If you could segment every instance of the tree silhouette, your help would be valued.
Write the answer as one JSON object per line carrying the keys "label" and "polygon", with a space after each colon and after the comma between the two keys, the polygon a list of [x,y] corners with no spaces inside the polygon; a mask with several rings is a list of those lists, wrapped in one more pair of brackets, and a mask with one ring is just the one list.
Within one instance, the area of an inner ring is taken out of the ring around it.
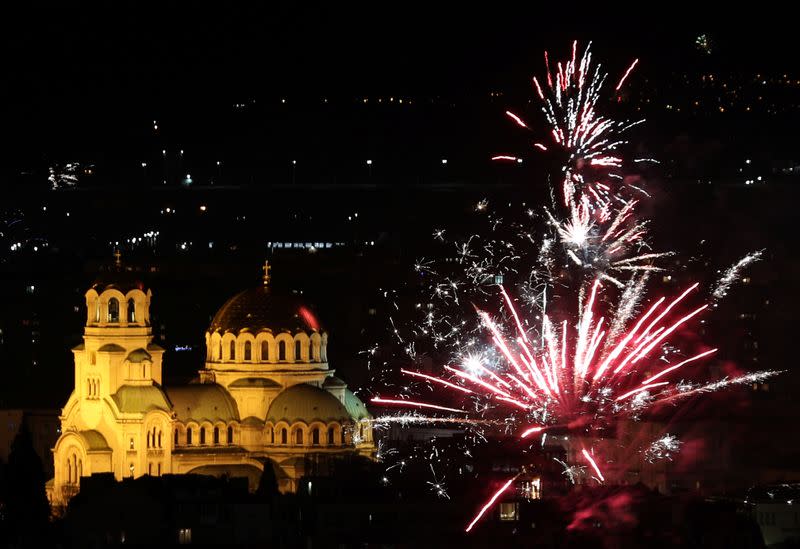
{"label": "tree silhouette", "polygon": [[41,461],[34,448],[32,438],[26,424],[23,422],[12,444],[6,468],[6,517],[8,534],[23,543],[41,539],[48,523],[49,507],[45,489],[45,476]]}
{"label": "tree silhouette", "polygon": [[275,473],[273,461],[268,458],[264,465],[264,469],[260,478],[255,494],[258,498],[269,499],[279,494],[277,478]]}

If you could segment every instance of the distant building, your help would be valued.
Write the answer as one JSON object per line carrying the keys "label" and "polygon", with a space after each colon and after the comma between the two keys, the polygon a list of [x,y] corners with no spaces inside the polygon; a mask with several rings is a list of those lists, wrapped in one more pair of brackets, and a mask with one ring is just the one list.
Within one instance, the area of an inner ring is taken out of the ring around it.
{"label": "distant building", "polygon": [[327,358],[328,335],[309,307],[293,297],[273,294],[269,286],[269,265],[265,265],[264,285],[235,295],[219,309],[206,334],[207,356],[197,382],[183,387],[162,387],[162,358],[164,350],[154,343],[149,310],[152,293],[119,269],[106,280],[97,281],[85,294],[87,309],[84,342],[73,349],[75,364],[74,390],[61,414],[61,435],[54,447],[54,479],[47,484],[52,503],[62,504],[78,491],[82,476],[110,472],[117,479],[190,473],[249,477],[252,490],[266,465],[273,465],[281,491],[295,491],[307,465],[354,453],[373,459],[375,453],[370,416],[364,405],[330,369]]}

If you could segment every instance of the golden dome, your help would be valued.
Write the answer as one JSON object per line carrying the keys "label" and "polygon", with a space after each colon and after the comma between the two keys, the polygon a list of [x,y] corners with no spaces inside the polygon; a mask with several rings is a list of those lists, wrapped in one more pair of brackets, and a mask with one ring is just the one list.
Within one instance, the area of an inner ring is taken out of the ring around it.
{"label": "golden dome", "polygon": [[238,333],[244,330],[254,333],[266,330],[275,333],[288,331],[292,333],[303,332],[320,332],[324,331],[312,309],[298,297],[275,294],[268,286],[261,286],[238,293],[231,298],[218,310],[211,323],[208,333]]}

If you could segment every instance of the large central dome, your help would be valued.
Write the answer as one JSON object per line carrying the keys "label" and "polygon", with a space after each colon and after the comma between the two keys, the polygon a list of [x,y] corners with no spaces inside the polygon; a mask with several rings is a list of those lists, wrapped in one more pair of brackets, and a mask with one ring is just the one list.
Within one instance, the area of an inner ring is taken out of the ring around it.
{"label": "large central dome", "polygon": [[296,296],[274,294],[268,286],[261,286],[240,292],[228,300],[218,311],[214,317],[209,328],[209,332],[236,333],[245,330],[256,333],[265,329],[274,333],[285,331],[293,333],[300,332],[322,332],[323,330],[314,312]]}

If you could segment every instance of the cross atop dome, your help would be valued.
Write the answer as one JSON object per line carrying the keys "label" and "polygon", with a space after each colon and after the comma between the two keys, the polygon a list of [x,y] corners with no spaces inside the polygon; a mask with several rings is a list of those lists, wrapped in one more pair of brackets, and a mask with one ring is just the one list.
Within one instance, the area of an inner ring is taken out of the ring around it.
{"label": "cross atop dome", "polygon": [[264,272],[263,278],[263,282],[264,286],[268,286],[270,282],[271,277],[270,272],[272,268],[269,264],[268,260],[266,260],[262,269]]}
{"label": "cross atop dome", "polygon": [[116,268],[119,270],[121,267],[121,253],[119,249],[115,249],[113,254]]}

